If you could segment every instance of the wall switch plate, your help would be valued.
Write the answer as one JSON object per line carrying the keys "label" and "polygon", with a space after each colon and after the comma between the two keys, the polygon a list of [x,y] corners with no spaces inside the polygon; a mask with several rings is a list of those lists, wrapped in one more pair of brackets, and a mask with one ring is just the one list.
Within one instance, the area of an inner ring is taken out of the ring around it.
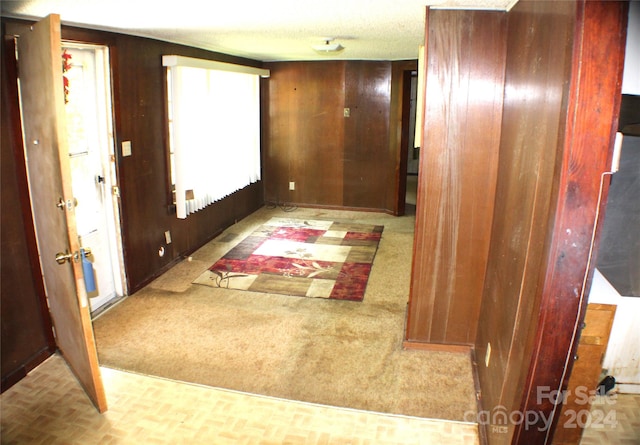
{"label": "wall switch plate", "polygon": [[291,191],[295,190],[295,182],[289,182],[289,190]]}
{"label": "wall switch plate", "polygon": [[172,240],[170,231],[165,231],[165,238],[166,244],[171,244]]}
{"label": "wall switch plate", "polygon": [[489,367],[491,352],[491,344],[489,343],[487,343],[487,348],[485,356],[485,366],[488,367]]}
{"label": "wall switch plate", "polygon": [[131,141],[123,141],[122,144],[122,156],[124,157],[133,155],[132,154],[132,150]]}

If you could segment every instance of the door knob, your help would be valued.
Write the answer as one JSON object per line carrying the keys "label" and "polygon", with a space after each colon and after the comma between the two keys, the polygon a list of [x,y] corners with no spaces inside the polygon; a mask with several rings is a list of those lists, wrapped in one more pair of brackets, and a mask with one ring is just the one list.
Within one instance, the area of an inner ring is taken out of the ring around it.
{"label": "door knob", "polygon": [[67,251],[63,252],[58,252],[56,255],[55,259],[57,263],[61,265],[68,261],[69,262],[71,262],[71,260],[74,256],[74,254]]}
{"label": "door knob", "polygon": [[70,211],[71,210],[75,207],[76,207],[78,203],[76,198],[73,198],[73,200],[70,199],[66,201],[65,201],[61,196],[55,206],[64,211],[66,209],[65,208]]}
{"label": "door knob", "polygon": [[[65,252],[58,252],[55,258],[56,262],[61,265],[67,262],[71,262],[72,259],[77,262],[79,260],[80,256],[79,252],[69,253],[67,249]],[[85,257],[91,255],[91,248],[83,248]]]}

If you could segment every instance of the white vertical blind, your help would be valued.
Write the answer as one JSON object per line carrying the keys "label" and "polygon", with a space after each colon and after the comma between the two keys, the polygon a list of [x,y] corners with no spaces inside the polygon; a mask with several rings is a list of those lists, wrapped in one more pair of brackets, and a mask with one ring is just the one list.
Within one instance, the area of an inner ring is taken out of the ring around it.
{"label": "white vertical blind", "polygon": [[174,155],[175,193],[178,218],[182,218],[255,182],[260,179],[260,117],[259,78],[258,74],[179,65],[170,66],[170,115],[172,123],[171,142]]}

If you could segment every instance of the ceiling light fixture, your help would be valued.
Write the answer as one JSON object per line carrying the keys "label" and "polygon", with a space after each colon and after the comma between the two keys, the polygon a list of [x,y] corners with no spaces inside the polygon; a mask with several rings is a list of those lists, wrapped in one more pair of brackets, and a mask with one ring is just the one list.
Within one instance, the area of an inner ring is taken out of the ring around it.
{"label": "ceiling light fixture", "polygon": [[333,43],[334,38],[324,38],[324,44],[316,45],[311,46],[316,52],[323,53],[333,53],[341,51],[345,48],[338,43]]}

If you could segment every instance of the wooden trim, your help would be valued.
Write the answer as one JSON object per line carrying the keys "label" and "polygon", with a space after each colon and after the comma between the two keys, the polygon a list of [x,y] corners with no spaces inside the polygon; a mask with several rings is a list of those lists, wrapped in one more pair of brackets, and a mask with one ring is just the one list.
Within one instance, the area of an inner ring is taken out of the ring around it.
{"label": "wooden trim", "polygon": [[376,213],[383,213],[387,214],[394,215],[394,213],[387,209],[368,208],[360,207],[342,206],[330,205],[310,204],[300,203],[284,202],[280,202],[276,203],[270,200],[266,200],[265,203],[266,206],[280,206],[293,207],[315,209],[333,210],[356,211]]}
{"label": "wooden trim", "polygon": [[406,340],[402,342],[403,349],[408,350],[415,350],[435,352],[443,352],[466,353],[470,353],[474,348],[470,345],[452,344],[430,343],[411,341]]}
{"label": "wooden trim", "polygon": [[[478,371],[477,352],[474,346],[472,347],[470,352],[472,367],[472,373],[476,398],[476,406],[478,414],[484,411],[482,400],[482,389]],[[488,430],[486,422],[478,422],[478,430],[480,445],[486,445],[489,443],[488,434]]]}
{"label": "wooden trim", "polygon": [[393,160],[395,164],[394,173],[392,177],[393,182],[388,190],[388,197],[386,201],[387,212],[396,216],[401,216],[405,214],[406,183],[408,150],[408,131],[410,122],[411,72],[417,70],[417,60],[411,61],[392,62],[390,123],[389,128],[389,152],[393,154]]}

